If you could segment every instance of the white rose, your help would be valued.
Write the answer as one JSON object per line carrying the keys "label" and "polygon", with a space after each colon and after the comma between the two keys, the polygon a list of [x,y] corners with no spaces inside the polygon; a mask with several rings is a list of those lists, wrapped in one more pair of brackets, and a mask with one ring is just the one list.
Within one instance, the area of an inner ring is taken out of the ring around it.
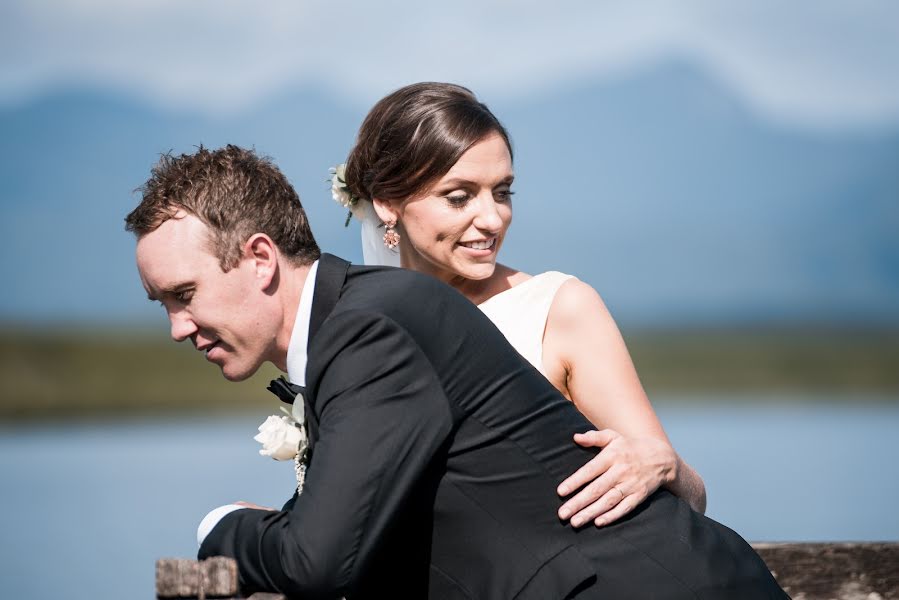
{"label": "white rose", "polygon": [[353,204],[352,197],[345,182],[345,165],[341,164],[331,169],[332,174],[331,181],[331,186],[332,198],[341,205],[346,208],[351,208]]}
{"label": "white rose", "polygon": [[305,430],[295,425],[289,417],[279,417],[274,415],[269,417],[258,428],[259,434],[254,436],[254,440],[262,444],[263,448],[259,451],[261,455],[271,457],[276,460],[291,460],[295,458],[302,444],[304,450],[306,441]]}
{"label": "white rose", "polygon": [[350,211],[355,218],[360,221],[364,221],[366,210],[363,200],[359,198],[354,198],[350,192],[346,182],[346,164],[341,164],[329,169],[331,176],[331,190],[332,198],[339,204]]}

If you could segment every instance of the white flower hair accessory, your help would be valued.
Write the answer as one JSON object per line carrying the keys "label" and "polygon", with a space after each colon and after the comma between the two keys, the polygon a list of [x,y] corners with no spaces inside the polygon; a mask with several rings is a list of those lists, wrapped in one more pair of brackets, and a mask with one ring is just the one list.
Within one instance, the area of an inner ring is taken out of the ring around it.
{"label": "white flower hair accessory", "polygon": [[354,216],[361,221],[364,218],[362,213],[363,209],[360,205],[360,199],[353,195],[350,191],[347,185],[345,176],[346,164],[340,164],[329,169],[331,176],[330,178],[332,198],[339,204],[349,210],[345,222],[345,227],[349,225],[350,220]]}
{"label": "white flower hair accessory", "polygon": [[294,460],[297,479],[297,493],[301,494],[304,486],[307,461],[308,439],[305,426],[304,403],[301,401],[294,403],[292,412],[281,406],[285,416],[271,415],[258,428],[259,433],[253,439],[263,445],[259,452],[261,456],[268,456],[278,461]]}
{"label": "white flower hair accessory", "polygon": [[401,266],[399,247],[387,248],[383,242],[383,231],[384,225],[375,211],[373,202],[353,195],[348,188],[345,177],[346,165],[340,164],[328,170],[332,174],[328,180],[331,184],[332,197],[339,204],[349,210],[344,226],[349,226],[352,216],[361,222],[361,235],[363,259],[365,265],[381,265],[397,267]]}

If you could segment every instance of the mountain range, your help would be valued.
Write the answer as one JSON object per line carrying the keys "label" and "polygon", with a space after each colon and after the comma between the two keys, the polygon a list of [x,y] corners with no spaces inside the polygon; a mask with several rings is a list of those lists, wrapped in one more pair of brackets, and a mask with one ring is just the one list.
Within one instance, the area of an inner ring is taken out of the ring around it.
{"label": "mountain range", "polygon": [[[515,151],[515,218],[500,261],[531,272],[555,269],[573,273],[599,291],[619,321],[630,326],[662,327],[770,324],[899,327],[899,126],[885,126],[883,131],[809,130],[771,122],[758,115],[724,84],[686,61],[671,61],[608,79],[487,102],[510,131]],[[344,211],[330,199],[327,168],[344,160],[367,108],[299,85],[249,112],[221,117],[165,111],[107,89],[59,89],[23,104],[0,109],[0,232],[9,246],[1,267],[0,321],[24,323],[141,323],[161,320],[161,311],[147,302],[134,268],[133,239],[123,229],[123,218],[140,198],[135,191],[161,153],[236,142],[273,157],[298,189],[323,250],[360,260],[357,225],[343,229]]]}

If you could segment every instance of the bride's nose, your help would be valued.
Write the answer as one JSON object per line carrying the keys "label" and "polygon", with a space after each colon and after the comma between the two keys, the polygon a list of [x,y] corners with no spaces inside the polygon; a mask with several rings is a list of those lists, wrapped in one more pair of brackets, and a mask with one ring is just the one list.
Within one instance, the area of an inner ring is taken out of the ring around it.
{"label": "bride's nose", "polygon": [[473,224],[477,229],[491,233],[498,233],[502,228],[503,222],[498,210],[497,204],[491,194],[483,194],[477,198],[477,211],[473,220]]}

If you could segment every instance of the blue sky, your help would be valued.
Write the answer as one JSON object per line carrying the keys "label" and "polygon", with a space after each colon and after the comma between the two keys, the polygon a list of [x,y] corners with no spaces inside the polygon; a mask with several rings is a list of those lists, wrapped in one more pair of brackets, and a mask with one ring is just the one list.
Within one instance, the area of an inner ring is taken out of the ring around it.
{"label": "blue sky", "polygon": [[749,105],[776,120],[812,127],[851,127],[899,122],[899,4],[885,0],[777,2],[773,0],[722,2],[716,0],[560,2],[458,0],[450,4],[408,1],[350,2],[267,1],[263,4],[233,0],[131,0],[58,0],[54,2],[6,1],[0,8],[0,103],[21,103],[60,88],[86,87],[120,91],[172,111],[223,114],[247,110],[300,84],[320,86],[349,103],[368,106],[386,91],[415,80],[460,80],[489,97],[518,96],[586,79],[609,77],[674,56],[696,63],[729,84]]}

